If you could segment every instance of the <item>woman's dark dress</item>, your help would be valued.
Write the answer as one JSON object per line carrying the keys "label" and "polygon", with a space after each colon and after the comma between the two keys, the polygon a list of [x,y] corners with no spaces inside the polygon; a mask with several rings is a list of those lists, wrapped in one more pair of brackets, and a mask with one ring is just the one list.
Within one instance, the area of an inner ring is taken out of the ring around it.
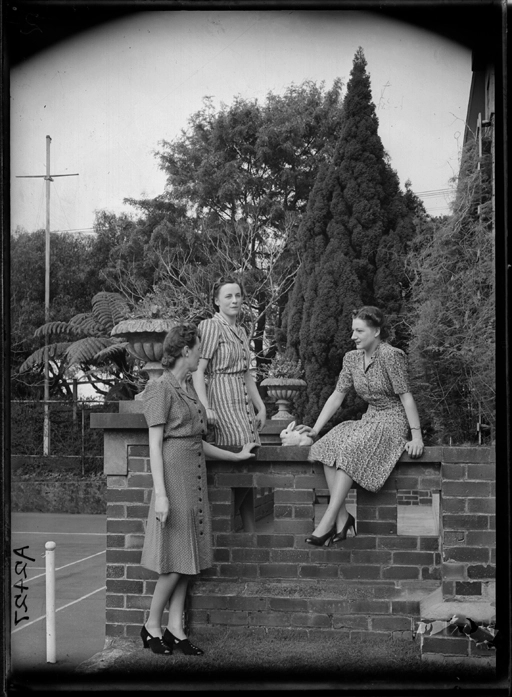
{"label": "woman's dark dress", "polygon": [[206,468],[201,437],[206,433],[206,413],[193,387],[191,379],[187,381],[187,391],[183,390],[171,371],[166,370],[160,378],[149,382],[144,392],[144,412],[148,426],[164,425],[163,458],[165,488],[169,503],[169,516],[163,529],[156,519],[154,490],[152,494],[141,561],[141,566],[160,573],[174,572],[191,575],[211,566],[213,561],[210,514],[207,490]]}

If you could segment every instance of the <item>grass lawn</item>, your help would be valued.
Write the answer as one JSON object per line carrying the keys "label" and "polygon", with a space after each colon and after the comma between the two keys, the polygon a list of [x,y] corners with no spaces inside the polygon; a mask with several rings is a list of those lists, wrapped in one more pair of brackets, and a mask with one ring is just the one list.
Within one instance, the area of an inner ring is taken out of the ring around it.
{"label": "grass lawn", "polygon": [[430,680],[456,685],[468,680],[487,683],[495,678],[492,669],[465,669],[457,672],[452,668],[442,670],[420,661],[419,640],[394,639],[366,637],[350,641],[347,635],[327,635],[308,640],[284,629],[263,637],[247,629],[211,628],[198,628],[191,636],[192,641],[205,650],[205,656],[189,657],[177,652],[170,657],[156,655],[142,648],[142,643],[136,643],[102,672],[114,676],[123,676],[123,679],[145,680],[179,683],[211,684],[216,681],[240,681],[249,683],[274,682],[322,683],[372,685],[399,681],[419,685]]}

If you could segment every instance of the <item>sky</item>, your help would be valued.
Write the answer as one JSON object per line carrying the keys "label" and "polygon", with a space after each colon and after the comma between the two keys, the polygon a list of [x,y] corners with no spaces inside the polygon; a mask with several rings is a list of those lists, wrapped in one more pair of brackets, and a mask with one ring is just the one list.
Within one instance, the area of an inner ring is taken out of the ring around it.
{"label": "sky", "polygon": [[330,88],[338,76],[346,86],[357,47],[363,47],[379,122],[379,135],[403,186],[408,179],[432,215],[448,214],[452,186],[449,180],[457,173],[471,82],[471,57],[469,49],[418,27],[363,11],[266,11],[168,11],[142,12],[85,32],[58,44],[15,67],[11,73],[11,229],[20,226],[30,232],[45,227],[45,180],[18,175],[45,175],[47,134],[51,136],[51,174],[79,174],[55,179],[51,185],[50,230],[92,231],[95,211],[134,212],[122,199],[158,196],[165,188],[165,177],[155,156],[161,140],[173,141],[186,126],[188,118],[202,107],[204,97],[211,96],[215,105],[230,105],[236,96],[263,102],[270,91],[281,95],[290,84],[311,80]]}

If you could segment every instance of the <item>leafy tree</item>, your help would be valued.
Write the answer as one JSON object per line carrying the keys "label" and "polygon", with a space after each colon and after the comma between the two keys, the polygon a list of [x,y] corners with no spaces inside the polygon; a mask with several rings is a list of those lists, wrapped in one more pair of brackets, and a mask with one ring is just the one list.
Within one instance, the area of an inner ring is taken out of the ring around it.
{"label": "leafy tree", "polygon": [[476,425],[480,417],[494,431],[495,423],[495,357],[494,252],[492,205],[491,155],[485,152],[479,157],[477,144],[470,139],[463,152],[452,215],[438,221],[429,234],[417,238],[407,260],[412,282],[411,302],[412,338],[410,345],[410,364],[418,388],[416,392],[420,410],[435,439],[440,442],[466,442],[476,439]]}
{"label": "leafy tree", "polygon": [[[133,361],[125,352],[126,343],[110,336],[112,328],[129,314],[130,308],[122,296],[114,293],[100,292],[93,297],[91,312],[77,314],[68,321],[54,321],[43,325],[35,331],[35,337],[40,340],[46,336],[61,339],[48,344],[50,376],[50,393],[72,397],[69,377],[78,369],[83,372],[90,383],[99,394],[108,395],[108,391],[98,387],[98,381],[116,388],[120,382],[126,382],[130,396],[136,390],[132,375]],[[19,373],[23,374],[28,371],[42,376],[44,369],[44,358],[45,350],[44,345],[32,353],[19,368]]]}
{"label": "leafy tree", "polygon": [[[310,197],[307,211],[298,232],[302,263],[287,312],[286,324],[290,351],[304,364],[308,390],[299,396],[296,403],[300,417],[307,421],[315,420],[325,400],[335,386],[345,352],[352,349],[350,325],[352,310],[364,304],[375,304],[389,314],[392,325],[399,326],[408,284],[404,263],[407,244],[415,235],[414,219],[416,203],[411,193],[408,198],[400,190],[397,175],[392,169],[378,133],[378,121],[371,97],[370,82],[363,51],[360,47],[356,53],[343,105],[343,121],[333,160],[322,167]],[[349,401],[334,419],[352,418],[362,411],[362,403]]]}
{"label": "leafy tree", "polygon": [[[17,370],[20,365],[38,346],[38,341],[34,339],[34,332],[45,320],[45,230],[40,230],[33,233],[18,229],[11,236],[10,276],[11,352],[11,363],[13,370],[12,395],[20,397],[31,395],[36,388],[27,375],[21,377]],[[87,310],[90,305],[90,296],[100,290],[101,286],[93,256],[93,241],[90,237],[63,233],[50,233],[50,321],[63,321],[76,314]]]}
{"label": "leafy tree", "polygon": [[208,98],[203,109],[190,117],[188,129],[172,143],[163,141],[157,156],[167,176],[166,192],[152,201],[130,201],[142,214],[129,238],[112,251],[106,277],[110,287],[132,298],[151,291],[176,307],[184,304],[192,307],[198,317],[211,311],[208,293],[215,275],[237,272],[242,273],[248,296],[247,319],[257,355],[264,354],[274,324],[278,324],[297,267],[296,232],[299,217],[303,212],[320,163],[331,159],[341,122],[341,83],[337,80],[329,91],[312,82],[290,87],[283,96],[269,94],[264,104],[239,98],[231,105],[216,111]]}

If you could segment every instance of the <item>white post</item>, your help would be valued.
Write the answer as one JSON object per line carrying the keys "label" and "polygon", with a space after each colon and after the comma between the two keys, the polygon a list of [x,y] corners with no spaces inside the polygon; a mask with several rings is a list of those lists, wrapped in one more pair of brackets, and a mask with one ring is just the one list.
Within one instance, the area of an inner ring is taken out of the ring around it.
{"label": "white post", "polygon": [[56,663],[56,657],[55,604],[55,554],[56,542],[50,541],[45,544],[46,593],[46,657],[47,663]]}

